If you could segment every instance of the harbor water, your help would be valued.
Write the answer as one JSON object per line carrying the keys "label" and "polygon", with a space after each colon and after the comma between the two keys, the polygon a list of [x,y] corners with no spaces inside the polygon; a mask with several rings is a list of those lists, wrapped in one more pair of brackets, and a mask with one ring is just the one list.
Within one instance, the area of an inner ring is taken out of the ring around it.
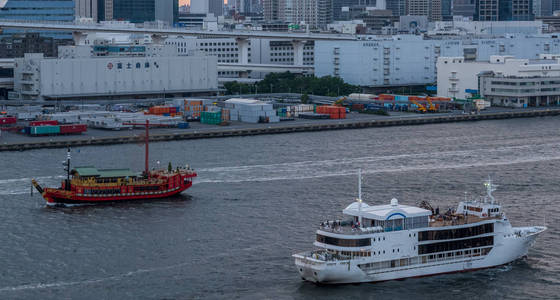
{"label": "harbor water", "polygon": [[[154,143],[150,150],[152,167],[189,163],[200,173],[194,186],[179,196],[155,202],[135,202],[104,206],[86,206],[48,209],[38,194],[30,195],[30,181],[34,176],[42,185],[57,186],[64,177],[62,162],[66,157],[66,149],[51,149],[1,153],[0,161],[0,299],[55,299],[68,298],[91,299],[232,299],[417,299],[458,296],[467,299],[557,299],[560,285],[560,183],[560,119],[556,117],[537,118],[362,129]],[[443,209],[483,193],[482,182],[490,175],[499,187],[494,194],[503,204],[509,218],[514,226],[547,224],[548,230],[540,236],[527,257],[505,266],[480,271],[370,284],[321,286],[302,281],[295,268],[291,254],[313,248],[314,232],[321,221],[339,217],[343,208],[356,199],[358,167],[364,172],[364,201],[369,204],[386,204],[394,197],[404,204],[414,205],[423,200]],[[94,165],[99,168],[131,167],[136,170],[143,170],[143,148],[138,144],[75,148],[72,152],[73,165]]]}

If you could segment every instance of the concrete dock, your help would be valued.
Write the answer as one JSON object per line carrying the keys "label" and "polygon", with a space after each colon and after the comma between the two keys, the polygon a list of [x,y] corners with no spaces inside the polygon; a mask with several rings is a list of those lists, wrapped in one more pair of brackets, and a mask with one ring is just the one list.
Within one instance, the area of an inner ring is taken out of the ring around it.
{"label": "concrete dock", "polygon": [[[163,133],[157,129],[150,134],[150,142],[211,138],[214,138],[270,134],[334,130],[368,128],[375,127],[416,125],[442,123],[503,119],[554,116],[560,115],[560,108],[547,108],[545,109],[529,109],[502,111],[487,112],[479,114],[445,114],[423,115],[403,115],[390,117],[372,116],[368,118],[368,116],[347,120],[315,120],[307,122],[278,123],[274,124],[251,124],[244,126],[221,127],[198,129],[194,128],[186,131],[168,130]],[[45,148],[59,148],[96,145],[106,145],[130,143],[143,143],[143,136],[136,134],[127,134],[115,132],[121,135],[82,137],[84,136],[67,136],[62,139],[55,137],[34,141],[32,137],[21,140],[0,143],[0,151],[20,151]]]}

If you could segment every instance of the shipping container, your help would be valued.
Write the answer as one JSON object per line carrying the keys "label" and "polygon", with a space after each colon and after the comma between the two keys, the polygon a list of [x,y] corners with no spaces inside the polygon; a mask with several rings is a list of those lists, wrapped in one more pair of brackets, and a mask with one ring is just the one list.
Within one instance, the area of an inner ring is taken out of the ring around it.
{"label": "shipping container", "polygon": [[42,126],[35,126],[30,128],[30,134],[33,135],[48,135],[59,134],[60,132],[60,127],[57,125],[46,125]]}
{"label": "shipping container", "polygon": [[201,118],[200,116],[201,123],[205,124],[218,125],[222,122],[221,116],[221,112],[201,112]]}
{"label": "shipping container", "polygon": [[29,123],[29,126],[33,127],[37,126],[52,125],[58,125],[58,121],[56,120],[45,120],[41,121],[33,121]]}
{"label": "shipping container", "polygon": [[75,124],[73,125],[60,125],[60,134],[80,134],[87,131],[87,125],[83,124]]}
{"label": "shipping container", "polygon": [[188,122],[181,122],[179,123],[178,124],[178,128],[181,129],[188,129],[190,126]]}
{"label": "shipping container", "polygon": [[0,125],[5,125],[16,124],[17,122],[17,118],[15,117],[11,117],[11,116],[9,117],[0,117]]}

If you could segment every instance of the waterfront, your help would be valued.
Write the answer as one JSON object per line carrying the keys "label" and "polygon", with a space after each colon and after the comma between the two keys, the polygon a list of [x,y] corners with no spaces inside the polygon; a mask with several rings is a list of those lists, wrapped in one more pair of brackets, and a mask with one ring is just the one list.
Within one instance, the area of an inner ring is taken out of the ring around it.
{"label": "waterfront", "polygon": [[[559,235],[560,187],[557,183],[560,156],[559,117],[535,118],[330,131],[155,143],[151,145],[152,161],[160,160],[164,167],[171,156],[173,164],[188,162],[200,173],[196,184],[181,196],[163,201],[60,209],[47,209],[38,195],[29,197],[31,177],[36,176],[43,183],[54,185],[62,178],[63,149],[32,150],[25,152],[3,152],[0,176],[0,261],[0,298],[298,298],[303,299],[364,297],[381,298],[434,297],[455,295],[470,298],[555,299],[560,281]],[[549,230],[539,237],[528,258],[500,268],[468,273],[372,284],[325,287],[302,282],[296,271],[290,254],[311,248],[316,227],[321,221],[335,218],[356,196],[356,169],[364,168],[364,201],[381,205],[396,196],[404,205],[426,200],[443,208],[461,201],[465,190],[471,195],[483,192],[481,182],[490,174],[500,186],[495,195],[503,204],[513,225],[541,224],[546,220]],[[131,167],[141,171],[143,164],[142,148],[134,144],[74,148],[74,164],[103,167]]]}

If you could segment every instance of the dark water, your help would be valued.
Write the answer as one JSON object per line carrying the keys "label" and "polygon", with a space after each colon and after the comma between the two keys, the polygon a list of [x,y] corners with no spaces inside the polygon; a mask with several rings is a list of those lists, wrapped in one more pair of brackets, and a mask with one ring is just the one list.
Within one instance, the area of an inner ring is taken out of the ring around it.
{"label": "dark water", "polygon": [[[461,297],[465,299],[557,299],[560,291],[559,225],[560,215],[560,151],[559,118],[543,118],[402,127],[158,143],[151,146],[152,161],[160,160],[165,167],[170,159],[174,164],[189,161],[201,174],[196,184],[181,196],[163,201],[57,209],[47,208],[37,194],[29,196],[30,180],[34,175],[42,184],[55,185],[61,178],[65,150],[60,149],[0,154],[0,299],[50,298],[123,299],[201,298],[302,299],[412,299]],[[470,196],[482,193],[482,181],[490,174],[500,187],[495,196],[503,203],[513,225],[546,224],[550,229],[539,237],[528,258],[504,267],[477,272],[372,284],[337,286],[319,286],[301,281],[290,254],[312,248],[315,226],[322,220],[336,217],[356,196],[356,168],[364,169],[365,200],[370,204],[388,203],[393,196],[408,205],[425,199],[441,207],[454,206],[468,192]],[[73,162],[77,165],[95,165],[99,167],[132,167],[140,171],[143,166],[143,149],[135,144],[74,149]]]}

